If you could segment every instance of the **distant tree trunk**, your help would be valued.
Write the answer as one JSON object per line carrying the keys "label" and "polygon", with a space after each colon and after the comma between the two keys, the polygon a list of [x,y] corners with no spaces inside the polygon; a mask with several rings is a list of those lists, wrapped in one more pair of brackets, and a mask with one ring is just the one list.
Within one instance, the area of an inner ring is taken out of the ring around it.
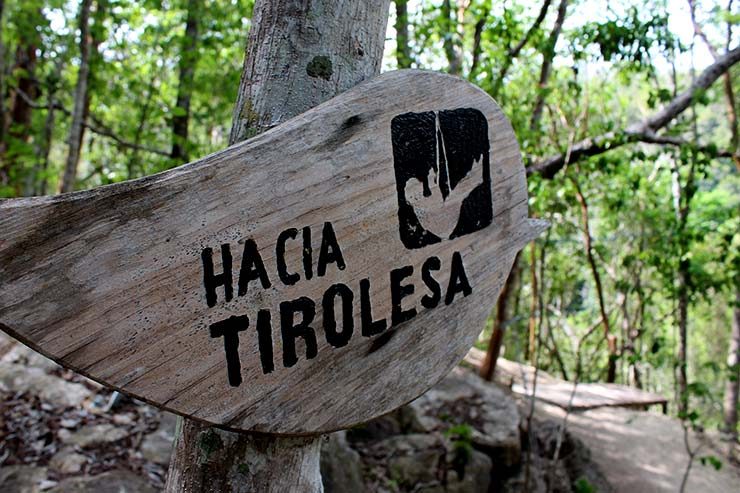
{"label": "distant tree trunk", "polygon": [[[155,57],[152,61],[150,69],[150,78],[147,86],[145,100],[139,111],[139,118],[133,141],[134,146],[127,161],[127,179],[133,179],[138,175],[139,161],[139,148],[141,141],[147,122],[152,99],[153,99],[156,80],[158,75],[157,63],[161,60]],[[161,33],[161,30],[158,30],[154,42],[154,46],[158,45]]]}
{"label": "distant tree trunk", "polygon": [[535,131],[540,121],[544,107],[545,91],[550,75],[555,54],[555,50],[567,12],[568,0],[561,0],[558,8],[556,20],[553,28],[546,43],[543,53],[543,62],[541,68],[538,86],[538,93],[530,121],[530,128]]}
{"label": "distant tree trunk", "polygon": [[728,373],[725,385],[724,399],[723,403],[724,419],[724,429],[733,444],[737,440],[738,436],[737,428],[738,420],[738,395],[740,392],[740,287],[736,287],[735,304],[733,309],[732,324],[732,328],[727,359]]}
{"label": "distant tree trunk", "polygon": [[187,14],[185,34],[181,48],[179,64],[179,83],[176,104],[172,121],[172,131],[173,137],[171,157],[176,160],[184,162],[188,161],[188,131],[191,101],[195,70],[198,59],[199,18],[202,10],[202,0],[189,0]]}
{"label": "distant tree trunk", "polygon": [[4,0],[0,0],[0,186],[3,182],[4,159],[5,147],[5,138],[7,122],[5,100],[6,94],[5,71],[6,67],[5,52],[5,45],[3,41],[4,13]]}
{"label": "distant tree trunk", "polygon": [[[30,138],[33,106],[39,92],[35,74],[37,60],[36,51],[36,43],[29,39],[22,39],[17,46],[13,71],[19,73],[17,85],[12,91],[10,112],[6,137],[12,143],[16,144],[15,150],[11,149],[7,141],[3,159],[3,165],[0,169],[0,183],[9,185],[12,171],[20,161],[21,155],[26,153],[18,149],[17,144],[27,144]],[[15,176],[14,185],[16,195],[23,195],[23,190],[21,176]]]}
{"label": "distant tree trunk", "polygon": [[677,311],[677,323],[679,335],[679,346],[677,358],[677,382],[678,392],[677,399],[679,416],[684,416],[688,409],[687,354],[687,335],[690,277],[690,260],[687,255],[689,248],[689,241],[686,237],[686,226],[690,205],[694,191],[694,171],[695,161],[692,159],[686,183],[683,187],[678,166],[674,161],[671,169],[674,210],[677,224],[678,252],[679,261],[677,268],[676,293]]}
{"label": "distant tree trunk", "polygon": [[495,373],[496,364],[499,356],[506,328],[506,324],[510,318],[509,307],[510,302],[515,295],[515,287],[518,281],[518,266],[520,253],[516,254],[512,267],[497,301],[496,308],[496,312],[493,324],[493,330],[488,345],[487,351],[484,360],[480,369],[480,376],[486,380],[491,381]]}
{"label": "distant tree trunk", "polygon": [[409,41],[408,11],[407,8],[408,0],[394,0],[396,13],[396,20],[395,24],[396,36],[396,54],[397,66],[399,69],[410,68],[412,63]]}
{"label": "distant tree trunk", "polygon": [[68,153],[60,186],[60,193],[66,193],[74,190],[78,165],[80,157],[82,139],[84,134],[85,115],[88,104],[88,88],[90,68],[90,53],[92,45],[92,39],[89,20],[92,3],[92,0],[82,0],[78,17],[78,24],[80,32],[79,48],[80,52],[80,63],[74,95],[74,103],[68,139]]}
{"label": "distant tree trunk", "polygon": [[[386,29],[389,0],[315,0],[311,2],[300,0],[259,0],[255,3],[242,77],[236,103],[230,138],[231,144],[244,140],[286,120],[379,73]],[[224,491],[286,492],[323,492],[319,470],[320,437],[287,438],[231,433],[182,418],[179,422],[174,454],[165,490],[170,493],[185,491],[192,493]]]}
{"label": "distant tree trunk", "polygon": [[617,339],[612,332],[608,315],[606,310],[601,279],[596,263],[595,257],[593,253],[592,238],[589,222],[589,214],[588,205],[584,196],[575,177],[572,181],[576,190],[576,195],[581,208],[582,229],[584,248],[594,281],[594,284],[596,289],[604,335],[607,342],[608,352],[607,377],[607,382],[612,383],[616,381],[617,367]]}
{"label": "distant tree trunk", "polygon": [[448,72],[453,75],[460,75],[462,68],[461,33],[457,32],[462,26],[465,7],[460,3],[457,9],[452,9],[451,0],[443,0],[441,8],[441,12],[446,30],[443,41],[443,45],[448,62]]}
{"label": "distant tree trunk", "polygon": [[[43,195],[47,194],[48,180],[47,173],[49,162],[49,158],[55,125],[56,97],[61,79],[64,62],[61,56],[56,60],[54,71],[49,77],[47,83],[47,95],[46,116],[42,135],[36,148],[36,155],[37,163],[33,175],[33,180],[34,194]],[[40,180],[37,175],[41,175]]]}
{"label": "distant tree trunk", "polygon": [[537,317],[539,293],[538,292],[537,265],[536,244],[533,240],[530,245],[530,265],[531,287],[531,295],[530,312],[528,328],[528,335],[527,354],[531,365],[535,365],[537,333]]}

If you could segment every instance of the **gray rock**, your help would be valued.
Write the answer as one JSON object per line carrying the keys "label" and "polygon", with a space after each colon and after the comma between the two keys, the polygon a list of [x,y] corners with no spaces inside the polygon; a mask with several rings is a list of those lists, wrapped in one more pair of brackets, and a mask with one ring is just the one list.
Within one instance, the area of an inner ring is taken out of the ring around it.
{"label": "gray rock", "polygon": [[71,432],[65,429],[60,429],[58,433],[59,437],[63,443],[78,446],[82,448],[94,447],[102,444],[116,442],[126,437],[129,433],[124,429],[118,428],[110,424],[100,424],[98,425],[86,426],[75,432]]}
{"label": "gray rock", "polygon": [[495,384],[482,381],[477,375],[461,368],[455,368],[448,376],[422,396],[411,403],[408,407],[411,413],[411,427],[414,431],[423,433],[442,432],[457,424],[468,424],[472,430],[472,441],[476,449],[483,451],[492,458],[497,469],[512,467],[520,462],[521,444],[519,426],[521,420],[519,411],[514,401],[505,391]]}
{"label": "gray rock", "polygon": [[325,493],[355,492],[360,493],[366,490],[363,483],[361,458],[357,451],[351,448],[346,437],[346,432],[342,431],[332,434],[322,443],[320,463],[321,475]]}
{"label": "gray rock", "polygon": [[0,490],[4,493],[36,493],[40,491],[40,485],[47,477],[47,468],[25,465],[14,465],[0,468]]}
{"label": "gray rock", "polygon": [[49,467],[63,474],[74,474],[79,473],[87,462],[87,457],[81,454],[75,452],[73,448],[69,447],[65,447],[55,454],[50,460]]}
{"label": "gray rock", "polygon": [[49,493],[155,493],[156,489],[150,485],[146,479],[130,471],[124,470],[112,470],[96,476],[90,477],[80,476],[67,478],[59,482],[57,486],[49,490]]}
{"label": "gray rock", "polygon": [[29,367],[36,367],[48,372],[56,370],[60,368],[55,362],[36,352],[24,345],[17,342],[0,360],[2,362],[17,364]]}
{"label": "gray rock", "polygon": [[20,392],[33,394],[38,396],[43,400],[61,407],[78,407],[91,396],[91,392],[82,384],[70,382],[46,373],[43,369],[36,367],[29,367],[19,364],[4,362],[0,362],[0,388],[13,392]]}
{"label": "gray rock", "polygon": [[474,449],[461,470],[461,474],[455,471],[450,443],[438,436],[418,434],[396,436],[374,444],[371,448],[372,455],[387,457],[387,472],[389,479],[403,491],[415,491],[427,493],[486,493],[489,487],[492,463],[489,457]]}
{"label": "gray rock", "polygon": [[172,447],[174,439],[176,416],[170,413],[164,412],[163,411],[158,429],[153,433],[146,435],[141,444],[140,450],[143,456],[148,460],[161,465],[168,465],[171,455]]}

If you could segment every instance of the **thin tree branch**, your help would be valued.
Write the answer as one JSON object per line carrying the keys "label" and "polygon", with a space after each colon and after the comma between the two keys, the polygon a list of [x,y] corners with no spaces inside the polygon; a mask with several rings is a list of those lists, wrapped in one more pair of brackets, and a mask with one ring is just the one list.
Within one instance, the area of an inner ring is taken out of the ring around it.
{"label": "thin tree branch", "polygon": [[[95,133],[101,136],[109,138],[122,147],[160,155],[167,157],[171,156],[169,152],[158,149],[140,145],[127,141],[115,134],[113,130],[103,123],[98,117],[91,115],[90,118],[93,122],[87,121],[83,122],[83,126]],[[49,104],[40,104],[31,99],[29,95],[17,88],[16,93],[30,106],[35,109],[49,109]],[[58,101],[54,101],[51,107],[69,116],[72,112],[63,106]]]}
{"label": "thin tree branch", "polygon": [[538,86],[537,98],[534,107],[530,122],[530,128],[532,131],[536,130],[539,124],[544,106],[545,96],[545,90],[548,83],[552,68],[556,45],[561,33],[567,10],[568,0],[561,0],[558,7],[557,16],[543,53],[543,59]]}
{"label": "thin tree branch", "polygon": [[[664,139],[656,135],[656,131],[664,127],[688,108],[695,96],[712,85],[719,77],[740,60],[740,45],[720,57],[700,74],[687,90],[679,94],[664,108],[640,122],[634,124],[621,131],[605,133],[601,135],[585,139],[574,144],[567,160],[565,153],[543,159],[532,164],[527,167],[527,175],[541,174],[545,179],[550,179],[567,164],[572,163],[586,157],[597,155],[632,142]],[[668,142],[652,142],[656,143],[670,143]]]}
{"label": "thin tree branch", "polygon": [[471,78],[475,76],[479,63],[482,50],[482,33],[489,15],[489,4],[484,9],[484,10],[480,18],[476,23],[474,29],[474,42],[472,52],[472,64],[469,73],[469,77]]}
{"label": "thin tree branch", "polygon": [[532,35],[539,27],[546,15],[552,1],[553,0],[544,0],[538,15],[533,23],[519,42],[513,47],[508,50],[506,59],[500,69],[497,77],[495,80],[491,93],[492,97],[496,98],[503,83],[503,81],[515,58],[517,58],[520,52],[527,43]]}

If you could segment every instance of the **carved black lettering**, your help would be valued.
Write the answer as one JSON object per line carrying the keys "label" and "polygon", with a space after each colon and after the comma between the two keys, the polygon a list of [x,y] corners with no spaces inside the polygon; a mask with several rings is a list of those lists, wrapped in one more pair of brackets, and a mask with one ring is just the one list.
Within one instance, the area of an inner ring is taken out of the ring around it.
{"label": "carved black lettering", "polygon": [[220,286],[224,286],[225,299],[228,303],[233,297],[232,274],[232,258],[229,244],[222,244],[221,249],[223,272],[219,274],[214,274],[214,266],[212,256],[212,248],[207,248],[203,249],[201,256],[203,264],[204,284],[206,295],[206,302],[209,307],[215,306],[217,302],[217,295],[216,288]]}
{"label": "carved black lettering", "polygon": [[413,266],[405,266],[398,269],[394,269],[390,271],[391,297],[392,310],[391,313],[391,325],[395,326],[412,319],[417,313],[415,307],[404,311],[402,308],[402,299],[414,293],[414,284],[401,285],[402,281],[413,274]]}
{"label": "carved black lettering", "polygon": [[368,279],[362,279],[360,282],[361,315],[362,335],[366,337],[370,337],[381,333],[386,330],[387,326],[386,318],[375,321],[373,319],[370,292],[370,284]]}
{"label": "carved black lettering", "polygon": [[[280,303],[281,329],[283,348],[283,363],[285,367],[293,367],[298,361],[295,344],[296,339],[300,337],[304,340],[306,347],[306,358],[311,359],[317,356],[317,342],[314,329],[310,325],[315,317],[315,305],[313,301],[306,297],[301,297],[295,300]],[[300,323],[296,324],[294,320],[295,314],[300,312],[302,315],[302,319]]]}
{"label": "carved black lettering", "polygon": [[285,260],[285,244],[288,239],[295,239],[298,232],[296,228],[290,228],[281,232],[276,243],[276,260],[278,275],[281,281],[286,285],[294,285],[300,278],[299,273],[290,273],[288,272]]}
{"label": "carved black lettering", "polygon": [[257,321],[258,344],[262,369],[264,374],[271,373],[274,369],[273,347],[272,336],[271,314],[270,310],[262,309],[258,311]]}
{"label": "carved black lettering", "polygon": [[[353,333],[354,328],[353,307],[353,293],[350,288],[343,284],[334,284],[325,291],[322,302],[324,329],[327,342],[334,347],[339,348],[347,345]],[[340,298],[342,309],[342,331],[337,333],[337,328],[335,308],[335,300],[338,296]]]}
{"label": "carved black lettering", "polygon": [[452,259],[450,274],[450,278],[445,298],[445,304],[447,305],[451,304],[458,292],[462,292],[464,297],[465,297],[472,293],[472,289],[467,278],[467,277],[461,255],[459,252],[454,252]]}
{"label": "carved black lettering", "polygon": [[432,295],[424,295],[421,299],[422,306],[429,309],[435,308],[439,303],[441,299],[441,289],[439,284],[431,274],[431,271],[438,271],[441,267],[441,262],[439,258],[434,256],[427,259],[422,266],[422,279]]}
{"label": "carved black lettering", "polygon": [[325,222],[322,231],[322,241],[320,249],[317,267],[317,276],[321,277],[325,275],[328,264],[334,262],[339,270],[344,270],[346,265],[333,228],[330,222]]}
{"label": "carved black lettering", "polygon": [[272,286],[255,241],[249,238],[245,243],[243,252],[238,285],[238,296],[246,295],[249,283],[253,280],[260,279],[262,286],[266,289]]}
{"label": "carved black lettering", "polygon": [[223,337],[227,368],[228,379],[230,386],[237,387],[242,383],[241,368],[238,350],[239,344],[239,333],[247,329],[249,324],[249,320],[247,316],[232,316],[224,320],[214,323],[209,326],[211,338]]}

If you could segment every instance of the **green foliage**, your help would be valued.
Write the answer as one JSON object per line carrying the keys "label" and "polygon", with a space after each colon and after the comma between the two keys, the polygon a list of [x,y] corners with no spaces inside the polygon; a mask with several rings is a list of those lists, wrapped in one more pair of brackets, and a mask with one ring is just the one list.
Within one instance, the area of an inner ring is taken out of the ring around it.
{"label": "green foliage", "polygon": [[467,424],[462,423],[452,426],[445,431],[445,436],[452,442],[452,458],[450,462],[451,467],[457,474],[460,479],[464,478],[465,468],[472,458],[473,449],[472,440],[472,428]]}

